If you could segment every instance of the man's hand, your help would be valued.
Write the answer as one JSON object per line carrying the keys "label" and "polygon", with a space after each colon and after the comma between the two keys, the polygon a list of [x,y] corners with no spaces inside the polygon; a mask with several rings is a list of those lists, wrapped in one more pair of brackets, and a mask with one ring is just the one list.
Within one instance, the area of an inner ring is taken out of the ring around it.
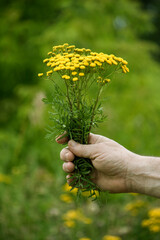
{"label": "man's hand", "polygon": [[[98,187],[103,190],[107,190],[113,193],[128,192],[126,181],[126,178],[128,169],[128,159],[131,159],[133,154],[125,148],[119,144],[112,140],[102,136],[93,134],[89,134],[89,144],[85,145],[79,144],[72,140],[68,141],[68,147],[63,149],[60,154],[60,158],[64,161],[63,166],[64,171],[71,174],[74,170],[74,165],[72,161],[74,160],[75,156],[87,158],[90,158],[95,169],[93,173],[93,180]],[[67,142],[67,138],[62,139],[56,142],[63,143]],[[70,175],[66,176],[69,177]]]}

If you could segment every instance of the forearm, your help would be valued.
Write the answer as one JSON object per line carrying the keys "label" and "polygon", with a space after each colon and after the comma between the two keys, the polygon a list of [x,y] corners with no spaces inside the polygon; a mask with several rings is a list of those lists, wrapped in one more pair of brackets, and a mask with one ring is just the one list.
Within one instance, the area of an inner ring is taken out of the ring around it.
{"label": "forearm", "polygon": [[152,157],[142,156],[135,154],[133,154],[130,160],[130,167],[128,167],[127,180],[128,188],[130,192],[135,192],[144,194],[160,198],[160,158],[158,157]]}

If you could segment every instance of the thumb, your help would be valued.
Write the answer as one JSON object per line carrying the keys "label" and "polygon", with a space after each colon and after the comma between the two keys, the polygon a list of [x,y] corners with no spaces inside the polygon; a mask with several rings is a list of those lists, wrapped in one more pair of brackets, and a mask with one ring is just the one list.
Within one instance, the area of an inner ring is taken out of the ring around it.
{"label": "thumb", "polygon": [[70,140],[68,143],[69,150],[74,154],[79,157],[82,157],[92,159],[95,153],[96,146],[95,145],[97,144],[82,144],[78,143],[73,140]]}

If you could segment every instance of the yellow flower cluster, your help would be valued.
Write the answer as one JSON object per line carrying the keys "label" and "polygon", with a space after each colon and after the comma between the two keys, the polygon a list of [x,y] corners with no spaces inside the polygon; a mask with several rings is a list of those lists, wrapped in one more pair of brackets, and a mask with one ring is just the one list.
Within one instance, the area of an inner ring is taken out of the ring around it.
{"label": "yellow flower cluster", "polygon": [[61,193],[60,198],[63,202],[69,203],[73,202],[73,201],[72,197],[68,194],[62,194]]}
{"label": "yellow flower cluster", "polygon": [[[121,240],[121,238],[117,236],[110,235],[106,235],[101,239],[104,240]],[[89,238],[81,238],[78,240],[92,240]]]}
{"label": "yellow flower cluster", "polygon": [[[117,57],[112,54],[108,55],[108,54],[92,52],[90,49],[81,48],[77,48],[73,45],[69,46],[66,42],[65,44],[53,47],[53,51],[48,52],[49,57],[42,61],[46,64],[49,69],[46,74],[49,78],[54,72],[58,72],[62,79],[72,81],[70,82],[75,82],[79,80],[88,78],[88,74],[93,75],[94,73],[96,79],[99,84],[103,85],[109,82],[111,80],[106,78],[109,73],[109,75],[113,72],[121,69],[123,73],[129,72],[129,68],[127,66],[128,62],[121,57]],[[43,76],[43,72],[38,74],[39,77]],[[113,68],[111,72],[111,67]]]}
{"label": "yellow flower cluster", "polygon": [[63,216],[64,224],[65,226],[70,227],[74,227],[75,225],[75,221],[77,220],[83,222],[85,224],[90,224],[92,223],[92,219],[85,217],[81,210],[80,209],[72,210],[74,209],[67,211]]}
{"label": "yellow flower cluster", "polygon": [[11,183],[11,179],[10,176],[0,173],[0,183],[4,183],[9,184]]}
{"label": "yellow flower cluster", "polygon": [[131,215],[136,216],[138,213],[141,207],[142,208],[147,204],[145,202],[141,200],[139,200],[129,203],[125,206],[125,210],[129,211],[131,214]]}
{"label": "yellow flower cluster", "polygon": [[80,240],[91,240],[91,238],[90,238],[83,237],[83,238],[78,239]]}
{"label": "yellow flower cluster", "polygon": [[[63,185],[63,190],[66,192],[70,193],[77,194],[78,189],[76,188],[72,189],[72,187],[67,184],[69,183],[67,183]],[[68,194],[62,194],[60,197],[61,200],[67,203],[70,203],[71,201],[70,197],[71,198]],[[82,196],[87,197],[89,197],[92,193],[93,195],[93,191],[89,192],[91,191],[84,191],[83,193],[82,191]],[[97,191],[95,191],[96,195],[99,196],[99,192]],[[94,194],[92,197],[94,198]]]}
{"label": "yellow flower cluster", "polygon": [[[79,189],[74,188],[73,190],[71,186],[70,187],[68,183],[65,183],[63,186],[63,190],[66,192],[71,192],[69,193],[77,194],[77,190]],[[71,191],[71,189],[72,189],[72,190]]]}
{"label": "yellow flower cluster", "polygon": [[142,226],[144,227],[148,227],[151,232],[160,232],[160,208],[153,208],[155,209],[151,209],[148,213],[149,217],[148,219],[144,219],[142,222]]}
{"label": "yellow flower cluster", "polygon": [[121,240],[121,238],[117,236],[109,235],[105,235],[103,238],[103,240]]}

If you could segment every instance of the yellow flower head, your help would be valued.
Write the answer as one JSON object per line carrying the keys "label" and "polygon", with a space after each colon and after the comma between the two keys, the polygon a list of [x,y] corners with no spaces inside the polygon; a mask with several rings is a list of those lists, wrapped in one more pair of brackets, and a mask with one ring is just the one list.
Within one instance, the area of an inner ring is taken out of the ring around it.
{"label": "yellow flower head", "polygon": [[43,76],[43,73],[38,73],[38,77],[39,77]]}
{"label": "yellow flower head", "polygon": [[153,232],[160,232],[160,225],[151,225],[149,228],[150,231]]}
{"label": "yellow flower head", "polygon": [[79,79],[76,77],[75,77],[71,80],[76,81]]}
{"label": "yellow flower head", "polygon": [[72,72],[72,75],[77,75],[77,72]]}
{"label": "yellow flower head", "polygon": [[160,218],[160,208],[155,208],[151,209],[148,213],[149,217],[154,218]]}
{"label": "yellow flower head", "polygon": [[84,76],[84,73],[79,73],[79,76]]}
{"label": "yellow flower head", "polygon": [[70,76],[66,75],[65,79],[68,80],[70,79]]}
{"label": "yellow flower head", "polygon": [[106,235],[101,239],[104,240],[121,240],[121,238],[117,236],[107,235]]}
{"label": "yellow flower head", "polygon": [[145,206],[146,203],[145,202],[141,200],[136,200],[138,201],[134,201],[130,203],[129,203],[125,206],[125,210],[129,211],[131,214],[131,215],[136,216],[141,208]]}
{"label": "yellow flower head", "polygon": [[91,238],[90,238],[82,237],[84,238],[79,238],[79,240],[91,240]]}
{"label": "yellow flower head", "polygon": [[84,70],[82,69],[85,69],[85,66],[81,65],[80,68],[80,69]]}
{"label": "yellow flower head", "polygon": [[49,59],[47,58],[43,60],[43,63],[45,63],[49,61]]}
{"label": "yellow flower head", "polygon": [[51,70],[47,72],[47,76],[49,76],[54,72]]}
{"label": "yellow flower head", "polygon": [[61,193],[60,198],[63,202],[69,203],[73,202],[73,201],[72,197],[68,194],[62,194]]}
{"label": "yellow flower head", "polygon": [[68,211],[62,216],[65,221],[68,220],[76,220],[84,223],[85,224],[90,224],[92,223],[92,219],[85,217],[85,216],[80,209],[75,209],[77,210],[70,210]]}
{"label": "yellow flower head", "polygon": [[9,175],[7,175],[0,173],[0,182],[3,183],[10,184],[11,183],[11,179]]}
{"label": "yellow flower head", "polygon": [[72,220],[66,220],[64,223],[65,226],[69,228],[71,228],[75,227],[75,222]]}
{"label": "yellow flower head", "polygon": [[90,66],[91,67],[96,67],[96,64],[95,63],[91,63]]}

